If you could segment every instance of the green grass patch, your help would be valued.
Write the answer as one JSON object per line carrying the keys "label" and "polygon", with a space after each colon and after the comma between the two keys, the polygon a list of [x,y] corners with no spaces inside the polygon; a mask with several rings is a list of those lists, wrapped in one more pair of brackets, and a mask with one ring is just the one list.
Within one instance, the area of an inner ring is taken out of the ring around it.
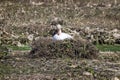
{"label": "green grass patch", "polygon": [[103,44],[105,45],[96,45],[97,48],[101,51],[114,51],[112,52],[120,51],[120,45],[119,44],[111,45]]}
{"label": "green grass patch", "polygon": [[7,47],[13,50],[21,50],[19,51],[31,50],[31,47],[27,45],[21,47],[15,46],[9,46]]}

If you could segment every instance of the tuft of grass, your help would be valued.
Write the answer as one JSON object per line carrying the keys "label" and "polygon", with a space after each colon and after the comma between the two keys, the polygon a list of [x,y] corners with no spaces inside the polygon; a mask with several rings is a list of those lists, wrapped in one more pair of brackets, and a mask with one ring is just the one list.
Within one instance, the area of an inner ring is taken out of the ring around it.
{"label": "tuft of grass", "polygon": [[114,51],[112,52],[120,51],[120,45],[119,44],[111,45],[106,44],[102,45],[96,45],[97,48],[101,51]]}

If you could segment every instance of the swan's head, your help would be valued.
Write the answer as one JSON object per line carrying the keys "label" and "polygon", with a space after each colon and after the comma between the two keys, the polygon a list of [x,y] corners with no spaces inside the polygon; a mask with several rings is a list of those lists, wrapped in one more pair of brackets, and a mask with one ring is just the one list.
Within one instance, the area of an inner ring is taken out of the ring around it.
{"label": "swan's head", "polygon": [[63,27],[59,24],[56,26],[58,30],[59,30]]}

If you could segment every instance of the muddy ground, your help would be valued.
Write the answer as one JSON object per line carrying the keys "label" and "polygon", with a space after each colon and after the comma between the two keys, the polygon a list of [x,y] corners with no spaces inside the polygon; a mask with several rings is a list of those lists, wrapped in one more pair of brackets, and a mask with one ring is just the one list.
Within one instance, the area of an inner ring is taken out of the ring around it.
{"label": "muddy ground", "polygon": [[99,58],[95,59],[85,59],[81,58],[77,59],[65,58],[56,58],[52,59],[40,58],[30,58],[24,55],[29,52],[28,51],[14,51],[14,55],[13,53],[11,58],[9,55],[9,57],[5,59],[1,59],[0,64],[0,80],[119,80],[120,78],[120,53],[118,52],[115,53],[111,52],[100,52],[99,54]]}

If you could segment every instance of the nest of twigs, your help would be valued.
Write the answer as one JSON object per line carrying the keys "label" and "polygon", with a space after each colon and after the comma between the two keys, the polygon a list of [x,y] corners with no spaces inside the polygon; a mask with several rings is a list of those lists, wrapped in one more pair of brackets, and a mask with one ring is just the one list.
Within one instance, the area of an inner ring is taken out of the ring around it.
{"label": "nest of twigs", "polygon": [[53,58],[62,58],[66,57],[75,58],[97,58],[98,51],[96,47],[92,44],[86,41],[78,40],[72,40],[58,41],[54,41],[50,39],[44,39],[40,38],[40,39],[33,42],[32,46],[32,50],[31,50],[29,55],[34,58],[37,57]]}

